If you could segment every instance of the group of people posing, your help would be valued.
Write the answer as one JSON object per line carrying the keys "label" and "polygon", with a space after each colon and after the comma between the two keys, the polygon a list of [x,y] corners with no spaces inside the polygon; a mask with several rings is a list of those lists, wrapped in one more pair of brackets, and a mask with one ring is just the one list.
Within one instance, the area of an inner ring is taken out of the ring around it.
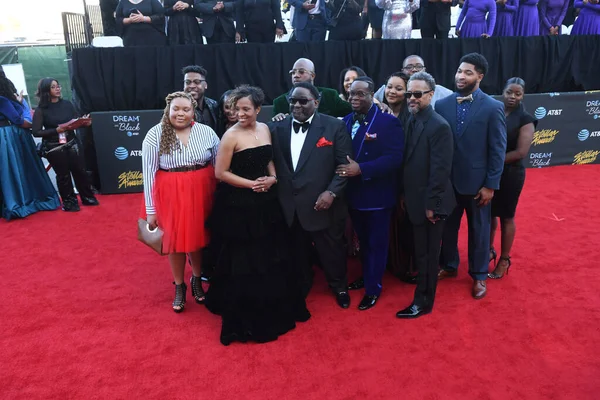
{"label": "group of people posing", "polygon": [[[423,38],[448,38],[451,27],[451,8],[458,5],[462,8],[456,27],[456,35],[462,37],[561,35],[561,27],[570,6],[580,10],[571,34],[600,34],[600,6],[596,0],[552,0],[301,0],[288,0],[284,8],[290,12],[290,20],[293,31],[290,40],[304,42],[324,41],[329,31],[329,40],[359,40],[365,38],[370,23],[373,38],[394,39],[410,39],[414,28],[419,28]],[[287,33],[282,18],[282,6],[280,0],[100,0],[106,35],[117,35],[122,36],[125,46],[154,45],[203,44],[205,36],[208,44],[241,42],[270,43]]]}
{"label": "group of people posing", "polygon": [[[256,122],[265,96],[260,88],[243,85],[227,93],[222,101],[224,122],[214,118],[216,102],[205,96],[207,72],[197,65],[184,68],[184,90],[167,96],[163,120],[148,132],[142,147],[145,205],[143,215],[150,227],[163,229],[163,252],[168,254],[175,285],[174,312],[183,312],[186,302],[185,265],[192,266],[191,289],[193,299],[222,317],[221,343],[273,340],[311,317],[305,302],[313,283],[313,265],[321,267],[338,306],[345,309],[350,306],[349,290],[365,289],[357,309],[364,311],[375,306],[382,293],[382,279],[390,257],[398,247],[408,243],[416,290],[413,302],[396,314],[398,318],[414,318],[432,312],[438,279],[456,277],[459,264],[458,233],[463,213],[467,213],[469,242],[468,261],[474,299],[487,296],[486,278],[503,278],[511,264],[510,254],[515,232],[514,215],[526,174],[522,162],[529,150],[536,120],[523,109],[524,81],[514,77],[507,82],[501,103],[484,94],[478,87],[489,67],[484,56],[474,53],[463,56],[456,72],[456,93],[436,84],[420,56],[407,56],[400,71],[391,75],[379,91],[361,68],[351,67],[343,72],[343,92],[314,86],[315,68],[310,59],[298,59],[290,71],[292,89],[275,100],[272,123]],[[349,284],[347,274],[347,254],[353,242],[347,230],[349,221],[358,239],[362,276]],[[502,234],[500,260],[492,245],[498,217]],[[398,235],[395,226],[401,213],[411,228]],[[208,291],[204,292],[203,272],[211,270]]]}

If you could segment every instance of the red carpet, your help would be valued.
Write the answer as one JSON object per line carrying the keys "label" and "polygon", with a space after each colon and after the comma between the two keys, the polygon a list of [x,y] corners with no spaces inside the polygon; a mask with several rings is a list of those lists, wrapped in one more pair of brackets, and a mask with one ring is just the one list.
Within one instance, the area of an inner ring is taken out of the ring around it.
{"label": "red carpet", "polygon": [[[84,208],[81,213],[44,212],[20,221],[0,222],[2,256],[0,287],[3,302],[0,311],[0,398],[9,399],[287,399],[598,399],[600,360],[597,344],[600,340],[600,255],[598,217],[600,210],[600,166],[583,166],[530,170],[517,217],[518,230],[510,276],[498,281],[488,281],[489,295],[479,302],[470,297],[470,281],[463,261],[458,279],[440,282],[434,314],[412,321],[397,320],[394,313],[410,303],[414,288],[386,275],[383,297],[374,309],[360,313],[356,308],[363,293],[353,292],[351,310],[338,309],[320,274],[308,301],[313,318],[273,343],[223,346],[218,342],[220,319],[193,302],[189,292],[187,310],[179,316],[171,311],[173,288],[167,260],[154,255],[134,239],[141,195],[100,196],[100,208]],[[466,234],[461,236],[461,253],[466,261]],[[359,273],[354,262],[351,277]]]}

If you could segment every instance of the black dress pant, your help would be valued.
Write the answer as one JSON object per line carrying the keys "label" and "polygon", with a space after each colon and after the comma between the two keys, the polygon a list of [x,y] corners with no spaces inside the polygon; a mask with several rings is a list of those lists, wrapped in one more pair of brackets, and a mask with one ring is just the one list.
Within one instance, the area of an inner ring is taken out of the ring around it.
{"label": "black dress pant", "polygon": [[444,221],[439,221],[434,224],[427,221],[423,224],[417,225],[413,225],[415,256],[415,265],[418,271],[417,286],[415,290],[414,299],[413,303],[424,309],[433,308],[438,278],[439,266],[438,262],[441,248],[441,242],[444,230]]}
{"label": "black dress pant", "polygon": [[428,38],[447,39],[451,27],[450,17],[451,19],[451,13],[449,5],[446,3],[428,3],[426,7],[421,8],[421,13],[419,23],[421,31],[421,36],[424,38]]}
{"label": "black dress pant", "polygon": [[291,228],[292,252],[299,284],[302,289],[302,294],[306,297],[311,290],[314,274],[312,267],[313,265],[311,254],[313,243],[323,267],[324,272],[329,285],[334,292],[346,291],[348,286],[347,279],[347,258],[344,237],[346,222],[345,218],[336,222],[326,229],[318,231],[306,231],[301,225],[296,215]]}
{"label": "black dress pant", "polygon": [[57,144],[46,144],[46,152],[45,156],[56,174],[56,181],[59,193],[63,201],[76,201],[74,190],[72,183],[71,176],[72,176],[79,192],[82,197],[93,198],[94,194],[91,188],[88,176],[85,170],[84,164],[79,145],[75,139],[65,145],[61,146]]}
{"label": "black dress pant", "polygon": [[246,38],[248,43],[273,43],[275,40],[275,30],[276,28],[274,24],[265,23],[267,24],[246,26]]}
{"label": "black dress pant", "polygon": [[214,31],[212,37],[206,37],[207,43],[208,44],[231,43],[235,43],[235,36],[228,36],[225,32],[220,22],[218,20],[215,26]]}

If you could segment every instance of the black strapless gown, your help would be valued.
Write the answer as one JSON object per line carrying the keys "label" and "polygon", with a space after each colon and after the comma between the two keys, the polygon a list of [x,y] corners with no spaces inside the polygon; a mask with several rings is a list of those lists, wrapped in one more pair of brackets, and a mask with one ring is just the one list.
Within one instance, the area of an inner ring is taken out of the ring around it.
{"label": "black strapless gown", "polygon": [[[237,188],[221,182],[216,191],[212,213],[207,222],[212,234],[218,238],[219,247],[216,269],[206,296],[206,306],[212,312],[222,316],[221,344],[227,345],[234,341],[246,342],[253,341],[262,343],[275,340],[281,335],[294,328],[297,322],[304,322],[310,318],[303,296],[294,278],[293,264],[290,260],[290,237],[277,199],[275,187],[264,193],[256,193],[249,189]],[[236,175],[253,180],[268,174],[267,167],[272,158],[272,148],[270,144],[233,153],[230,170]]]}

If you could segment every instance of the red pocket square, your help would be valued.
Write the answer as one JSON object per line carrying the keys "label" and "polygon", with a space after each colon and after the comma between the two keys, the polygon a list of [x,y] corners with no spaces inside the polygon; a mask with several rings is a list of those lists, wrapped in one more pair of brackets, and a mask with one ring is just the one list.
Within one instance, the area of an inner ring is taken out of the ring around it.
{"label": "red pocket square", "polygon": [[365,135],[365,141],[372,141],[377,140],[377,133],[371,134],[367,132]]}
{"label": "red pocket square", "polygon": [[321,147],[332,146],[333,144],[333,142],[329,141],[324,137],[321,137],[317,143],[316,147]]}

